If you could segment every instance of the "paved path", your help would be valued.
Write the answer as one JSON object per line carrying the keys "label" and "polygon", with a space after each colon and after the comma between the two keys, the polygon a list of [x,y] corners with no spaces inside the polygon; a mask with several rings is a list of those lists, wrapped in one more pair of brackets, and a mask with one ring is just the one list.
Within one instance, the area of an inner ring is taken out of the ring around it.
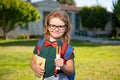
{"label": "paved path", "polygon": [[76,39],[77,40],[84,41],[97,42],[108,44],[120,44],[120,41],[114,41],[112,40],[113,41],[109,40],[105,39],[107,40],[104,39],[104,40],[100,38],[95,38],[82,36],[72,36],[71,39]]}

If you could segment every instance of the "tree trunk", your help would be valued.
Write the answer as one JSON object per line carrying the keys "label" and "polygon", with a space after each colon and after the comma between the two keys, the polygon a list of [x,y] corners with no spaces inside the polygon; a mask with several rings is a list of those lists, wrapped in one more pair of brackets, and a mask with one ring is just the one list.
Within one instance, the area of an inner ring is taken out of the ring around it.
{"label": "tree trunk", "polygon": [[7,32],[4,31],[3,35],[3,39],[6,40],[8,39],[8,35]]}

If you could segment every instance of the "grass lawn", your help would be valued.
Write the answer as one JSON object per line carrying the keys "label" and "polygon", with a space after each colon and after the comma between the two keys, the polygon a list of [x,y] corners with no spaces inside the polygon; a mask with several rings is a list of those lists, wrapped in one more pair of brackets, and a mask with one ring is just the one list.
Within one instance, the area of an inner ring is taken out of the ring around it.
{"label": "grass lawn", "polygon": [[[74,46],[75,50],[75,61],[76,75],[76,79],[74,80],[120,80],[120,45],[116,45],[102,44],[89,42],[71,41],[71,44]],[[34,47],[36,44],[38,40],[32,39],[30,40],[11,40],[5,41],[1,40],[0,43],[0,80],[34,80],[34,73],[31,69],[29,65],[30,60],[32,56]]]}

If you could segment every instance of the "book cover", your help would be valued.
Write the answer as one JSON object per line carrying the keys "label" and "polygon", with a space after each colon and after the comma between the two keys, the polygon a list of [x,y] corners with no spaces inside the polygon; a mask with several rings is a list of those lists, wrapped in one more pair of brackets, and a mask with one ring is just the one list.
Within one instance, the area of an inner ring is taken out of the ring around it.
{"label": "book cover", "polygon": [[[40,68],[43,68],[44,70],[45,64],[46,59],[42,57],[36,55],[36,62],[38,65],[41,61],[42,63],[40,66]],[[38,76],[35,75],[35,80],[43,80],[43,76],[38,77]]]}

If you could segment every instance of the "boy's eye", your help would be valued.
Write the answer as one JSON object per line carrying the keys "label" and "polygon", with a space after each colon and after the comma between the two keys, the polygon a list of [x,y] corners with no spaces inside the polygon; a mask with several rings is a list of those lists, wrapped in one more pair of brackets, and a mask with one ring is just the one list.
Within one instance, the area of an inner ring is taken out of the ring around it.
{"label": "boy's eye", "polygon": [[56,26],[58,25],[49,24],[50,28],[55,29],[57,28],[61,30],[65,29],[65,26],[64,25],[60,25]]}
{"label": "boy's eye", "polygon": [[59,28],[63,28],[65,26],[58,26]]}
{"label": "boy's eye", "polygon": [[51,25],[52,27],[56,27],[56,25]]}

